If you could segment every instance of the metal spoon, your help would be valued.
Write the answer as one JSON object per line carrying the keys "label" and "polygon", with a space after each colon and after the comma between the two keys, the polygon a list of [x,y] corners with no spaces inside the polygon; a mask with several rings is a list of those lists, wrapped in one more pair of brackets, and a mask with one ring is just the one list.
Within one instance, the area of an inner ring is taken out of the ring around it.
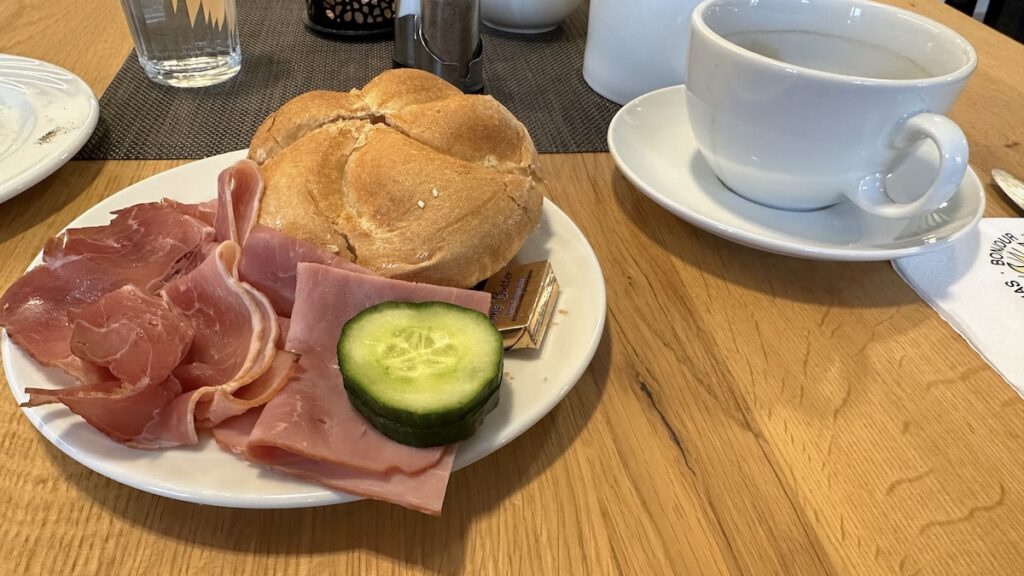
{"label": "metal spoon", "polygon": [[1020,208],[1024,210],[1024,182],[1005,171],[996,169],[992,170],[992,176],[995,181],[1008,197]]}

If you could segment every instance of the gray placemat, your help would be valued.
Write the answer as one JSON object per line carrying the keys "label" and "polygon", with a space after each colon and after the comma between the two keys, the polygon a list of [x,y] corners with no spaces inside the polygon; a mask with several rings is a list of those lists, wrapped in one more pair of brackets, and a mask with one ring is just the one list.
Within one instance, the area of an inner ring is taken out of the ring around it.
{"label": "gray placemat", "polygon": [[[158,159],[199,158],[244,148],[263,119],[290,98],[313,89],[347,90],[361,86],[382,71],[392,67],[392,43],[390,38],[370,40],[332,39],[312,33],[302,24],[303,6],[301,0],[237,0],[243,62],[240,74],[222,85],[199,89],[182,89],[160,86],[147,79],[133,51],[100,100],[100,116],[96,131],[78,155],[78,159]],[[618,106],[591,91],[581,73],[587,22],[586,3],[555,31],[534,35],[515,35],[485,29],[485,91],[501,101],[527,126],[540,152],[607,152],[606,129]]]}

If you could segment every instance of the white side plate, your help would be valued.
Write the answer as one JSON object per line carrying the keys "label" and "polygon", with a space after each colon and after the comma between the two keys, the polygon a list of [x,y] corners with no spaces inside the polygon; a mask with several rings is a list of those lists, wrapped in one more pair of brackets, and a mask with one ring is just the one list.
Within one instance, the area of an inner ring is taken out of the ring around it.
{"label": "white side plate", "polygon": [[99,110],[95,97],[88,86],[81,79],[64,69],[51,64],[23,57],[0,54],[0,203],[10,199],[54,172],[66,163],[84,145],[96,126]]}
{"label": "white side plate", "polygon": [[[545,201],[540,228],[530,237],[518,255],[517,261],[551,260],[561,287],[553,320],[540,351],[518,351],[507,353],[500,403],[475,436],[461,444],[454,466],[458,470],[496,451],[523,433],[550,411],[575,385],[594,355],[604,327],[606,306],[604,280],[596,257],[584,236],[569,218],[551,202]],[[246,462],[220,449],[209,437],[193,447],[156,451],[135,450],[115,443],[58,404],[22,410],[26,416],[49,441],[78,462],[106,477],[147,492],[196,503],[241,508],[291,508],[351,502],[358,498],[274,473],[266,468]],[[111,196],[76,219],[68,228],[107,224],[112,210],[167,197],[184,202],[204,201],[216,196],[216,176],[221,170],[245,155],[240,151],[209,158],[154,176]],[[12,392],[19,403],[26,400],[25,387],[55,387],[69,381],[56,369],[42,368],[11,342],[5,330],[2,337],[4,367]]]}

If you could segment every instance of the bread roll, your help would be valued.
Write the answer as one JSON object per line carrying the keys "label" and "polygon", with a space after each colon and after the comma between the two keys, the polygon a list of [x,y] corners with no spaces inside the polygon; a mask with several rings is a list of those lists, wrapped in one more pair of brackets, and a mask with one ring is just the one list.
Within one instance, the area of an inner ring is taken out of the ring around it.
{"label": "bread roll", "polygon": [[268,117],[257,130],[251,142],[249,150],[249,158],[260,164],[269,160],[300,137],[326,124],[343,119],[366,119],[371,118],[370,108],[358,93],[345,93],[325,91],[312,91],[301,95],[288,102]]}
{"label": "bread roll", "polygon": [[361,94],[369,107],[382,115],[408,106],[450,98],[462,95],[460,90],[430,73],[415,69],[395,69],[383,73],[374,78],[362,89]]}
{"label": "bread roll", "polygon": [[527,175],[535,173],[538,162],[536,150],[524,126],[505,108],[490,96],[460,95],[454,97],[406,107],[400,110],[386,114],[386,123],[412,138],[437,150],[441,150],[455,157],[501,171]]}
{"label": "bread roll", "polygon": [[266,181],[259,222],[333,251],[385,277],[467,288],[495,273],[516,254],[524,241],[539,223],[543,195],[535,148],[524,126],[498,102],[487,96],[467,96],[439,78],[422,71],[407,69],[384,72],[361,90],[346,93],[315,92],[299,96],[268,117],[253,138],[248,156],[261,165]]}

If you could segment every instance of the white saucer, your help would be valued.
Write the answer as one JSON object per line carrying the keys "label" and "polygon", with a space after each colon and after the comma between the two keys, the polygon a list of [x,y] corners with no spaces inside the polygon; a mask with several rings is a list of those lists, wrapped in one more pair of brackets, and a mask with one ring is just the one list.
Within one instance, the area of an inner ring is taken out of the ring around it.
{"label": "white saucer", "polygon": [[98,117],[98,104],[89,86],[75,75],[58,66],[24,57],[0,54],[0,202],[5,201],[37,183],[64,165],[85,143],[94,130]]}
{"label": "white saucer", "polygon": [[[685,86],[674,86],[644,95],[624,106],[611,122],[608,134],[609,148],[620,170],[643,193],[674,214],[694,225],[735,242],[766,251],[806,258],[855,261],[886,260],[920,253],[950,243],[975,226],[984,211],[985,200],[983,186],[970,167],[963,182],[950,201],[931,213],[907,219],[888,219],[868,214],[847,202],[816,211],[799,212],[774,209],[749,201],[730,191],[720,182],[702,156],[689,128]],[[936,174],[937,154],[933,145],[921,145],[902,166],[888,177],[888,189],[893,199],[907,201],[922,193]]]}

